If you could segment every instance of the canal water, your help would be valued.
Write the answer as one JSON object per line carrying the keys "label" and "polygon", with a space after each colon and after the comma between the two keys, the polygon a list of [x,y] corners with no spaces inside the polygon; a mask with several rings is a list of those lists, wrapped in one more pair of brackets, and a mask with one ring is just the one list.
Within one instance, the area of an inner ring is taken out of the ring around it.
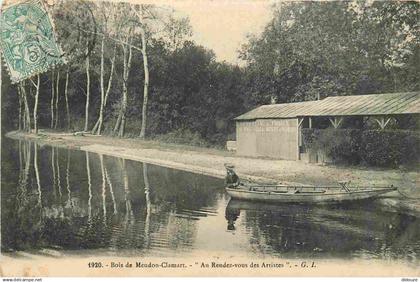
{"label": "canal water", "polygon": [[75,150],[40,145],[29,141],[19,141],[3,138],[2,143],[1,231],[1,252],[12,254],[18,251],[34,253],[44,250],[82,254],[113,254],[121,256],[178,256],[187,257],[197,252],[228,253],[234,256],[298,258],[359,258],[398,259],[417,264],[420,257],[420,219],[397,211],[389,211],[376,202],[361,202],[343,205],[308,206],[302,205],[270,205],[230,200],[229,196],[225,194],[223,180],[210,177],[128,160]]}

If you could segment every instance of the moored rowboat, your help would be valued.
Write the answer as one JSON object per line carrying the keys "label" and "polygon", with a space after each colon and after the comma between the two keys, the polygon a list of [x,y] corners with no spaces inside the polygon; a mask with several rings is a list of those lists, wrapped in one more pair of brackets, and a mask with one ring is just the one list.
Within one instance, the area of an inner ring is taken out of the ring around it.
{"label": "moored rowboat", "polygon": [[287,187],[287,192],[282,189],[277,190],[273,189],[268,190],[264,190],[263,186],[248,186],[240,185],[239,187],[233,188],[226,187],[226,191],[232,198],[246,200],[270,202],[292,202],[296,203],[303,202],[330,202],[339,201],[360,200],[375,197],[398,189],[394,187],[370,188],[359,188],[355,190],[346,191],[337,187],[325,189],[322,187],[314,187],[312,191],[302,191],[305,190],[292,186]]}
{"label": "moored rowboat", "polygon": [[383,187],[349,187],[348,182],[340,181],[338,186],[312,186],[280,185],[268,185],[248,183],[244,183],[240,182],[232,166],[225,165],[227,172],[226,180],[227,184],[226,191],[232,198],[237,199],[255,201],[285,203],[283,202],[300,203],[335,202],[357,200],[361,200],[374,197],[397,190],[395,186]]}

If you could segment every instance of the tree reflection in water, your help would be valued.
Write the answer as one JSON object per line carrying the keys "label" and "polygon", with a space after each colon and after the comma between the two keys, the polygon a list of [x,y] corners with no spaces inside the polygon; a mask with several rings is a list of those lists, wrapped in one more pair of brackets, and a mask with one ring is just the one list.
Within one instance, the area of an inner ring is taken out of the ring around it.
{"label": "tree reflection in water", "polygon": [[93,198],[92,189],[91,179],[90,166],[89,153],[87,152],[85,152],[86,164],[87,180],[89,197],[88,198],[88,223],[90,227],[92,223],[92,196]]}
{"label": "tree reflection in water", "polygon": [[[412,261],[418,260],[420,251],[419,219],[396,211],[388,211],[374,202],[360,204],[327,206],[277,205],[254,204],[232,201],[226,204],[222,180],[185,172],[97,154],[37,145],[27,141],[10,141],[2,151],[5,157],[2,161],[2,251],[24,250],[33,251],[45,248],[64,250],[91,250],[121,253],[131,255],[178,255],[199,248],[206,250],[223,249],[227,244],[215,242],[220,237],[232,243],[228,248],[233,251],[279,256],[304,257],[350,257],[402,258]],[[212,234],[208,233],[207,228],[212,229]]]}
{"label": "tree reflection in water", "polygon": [[66,188],[68,195],[68,199],[66,205],[67,209],[68,208],[74,209],[74,205],[71,192],[70,181],[70,162],[71,156],[69,148],[67,151],[67,157],[66,176]]}
{"label": "tree reflection in water", "polygon": [[144,231],[145,247],[148,248],[150,247],[150,226],[151,208],[150,191],[150,187],[148,175],[148,165],[147,163],[143,163],[143,170],[144,186],[144,190],[146,202],[146,211],[145,226]]}
{"label": "tree reflection in water", "polygon": [[40,209],[42,209],[42,193],[40,179],[39,171],[38,166],[38,146],[35,142],[34,145],[34,168],[36,179],[37,186],[38,200],[38,204]]}
{"label": "tree reflection in water", "polygon": [[106,198],[106,181],[104,164],[103,159],[103,155],[101,154],[99,155],[101,171],[102,184],[101,188],[102,192],[102,202],[103,218],[103,222],[106,227],[107,223],[107,217]]}
{"label": "tree reflection in water", "polygon": [[55,156],[56,173],[57,173],[56,183],[58,188],[60,198],[61,200],[62,194],[61,178],[60,171],[59,153],[58,147],[56,147],[52,149],[56,151]]}

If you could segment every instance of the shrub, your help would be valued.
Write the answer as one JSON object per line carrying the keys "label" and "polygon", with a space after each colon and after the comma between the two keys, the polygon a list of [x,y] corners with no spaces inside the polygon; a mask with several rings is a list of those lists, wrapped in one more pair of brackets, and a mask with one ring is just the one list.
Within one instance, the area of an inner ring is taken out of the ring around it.
{"label": "shrub", "polygon": [[226,144],[227,138],[226,134],[220,133],[216,133],[212,135],[211,135],[207,138],[208,142],[214,146],[212,147],[219,148],[225,148]]}
{"label": "shrub", "polygon": [[383,167],[397,167],[401,165],[406,165],[410,166],[419,164],[420,145],[420,138],[419,133],[415,131],[399,130],[370,130],[348,129],[302,129],[304,147],[314,151],[321,150],[336,163],[361,164]]}
{"label": "shrub", "polygon": [[360,154],[364,162],[370,165],[385,167],[397,167],[400,165],[417,165],[419,162],[419,153],[420,140],[418,132],[410,131],[389,131],[369,130],[367,131],[363,131],[361,135],[361,142],[362,146],[360,150]]}
{"label": "shrub", "polygon": [[338,130],[329,128],[327,129],[321,129],[305,130],[303,140],[305,147],[315,150],[321,150],[336,163],[343,163],[356,164],[360,162],[359,150],[360,146],[360,130],[346,129]]}
{"label": "shrub", "polygon": [[301,128],[302,138],[302,142],[304,147],[307,148],[312,148],[315,146],[314,142],[316,138],[315,135],[315,129],[303,128],[302,130]]}

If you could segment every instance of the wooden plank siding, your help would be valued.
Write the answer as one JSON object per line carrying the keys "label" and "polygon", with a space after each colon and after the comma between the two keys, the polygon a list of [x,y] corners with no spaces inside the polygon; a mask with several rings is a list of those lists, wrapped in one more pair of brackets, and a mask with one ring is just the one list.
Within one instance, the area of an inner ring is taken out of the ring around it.
{"label": "wooden plank siding", "polygon": [[298,156],[298,121],[295,117],[288,119],[258,119],[254,121],[237,121],[237,151],[239,155],[250,156],[256,156],[268,157],[291,160],[296,160]]}
{"label": "wooden plank siding", "polygon": [[255,122],[253,121],[239,121],[241,122],[236,122],[236,128],[237,152],[239,155],[248,156],[257,156],[256,145],[256,141]]}

